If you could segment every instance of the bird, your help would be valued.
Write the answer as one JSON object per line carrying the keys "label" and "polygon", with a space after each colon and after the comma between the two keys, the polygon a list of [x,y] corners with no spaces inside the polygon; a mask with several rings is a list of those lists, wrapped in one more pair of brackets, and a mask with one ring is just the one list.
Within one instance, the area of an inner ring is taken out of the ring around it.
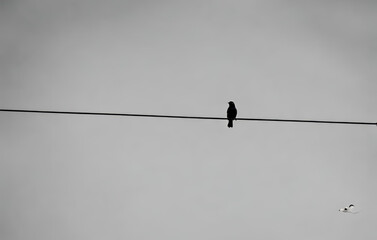
{"label": "bird", "polygon": [[341,212],[346,213],[350,213],[355,214],[359,212],[355,212],[352,210],[356,207],[352,204],[351,204],[347,207],[345,207],[338,210]]}
{"label": "bird", "polygon": [[228,102],[229,106],[227,110],[228,128],[232,128],[233,126],[233,120],[235,120],[237,115],[237,110],[233,101],[230,101]]}

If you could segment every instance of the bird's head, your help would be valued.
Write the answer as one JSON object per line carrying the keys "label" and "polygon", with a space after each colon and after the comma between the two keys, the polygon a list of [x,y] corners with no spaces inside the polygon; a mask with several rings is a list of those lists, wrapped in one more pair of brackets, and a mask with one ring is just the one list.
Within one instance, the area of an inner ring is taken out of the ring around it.
{"label": "bird's head", "polygon": [[234,106],[235,105],[233,101],[229,101],[228,103],[230,106]]}

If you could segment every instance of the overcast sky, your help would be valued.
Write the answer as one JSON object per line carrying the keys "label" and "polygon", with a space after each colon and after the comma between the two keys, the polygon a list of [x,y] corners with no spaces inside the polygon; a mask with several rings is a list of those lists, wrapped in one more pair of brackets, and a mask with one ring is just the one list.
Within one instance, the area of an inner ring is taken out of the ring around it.
{"label": "overcast sky", "polygon": [[[377,217],[377,130],[375,126],[330,125],[235,121],[233,129],[227,129],[227,121],[31,114],[0,112],[0,239],[5,240],[95,239],[164,240],[295,239],[352,239],[375,240]],[[377,2],[364,0],[330,1],[170,0],[107,0],[60,1],[56,0],[1,0],[0,8],[0,108],[66,111],[85,111],[226,117],[227,101],[233,100],[238,108],[238,117],[306,119],[377,122],[377,84]],[[344,214],[337,211],[352,203],[362,212],[358,214]]]}

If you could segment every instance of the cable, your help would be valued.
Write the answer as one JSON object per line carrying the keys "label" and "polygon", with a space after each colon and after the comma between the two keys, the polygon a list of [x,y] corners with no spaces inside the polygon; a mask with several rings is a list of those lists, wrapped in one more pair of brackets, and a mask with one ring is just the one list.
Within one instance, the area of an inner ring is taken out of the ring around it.
{"label": "cable", "polygon": [[[219,120],[227,120],[227,118],[219,117],[211,117],[189,116],[185,116],[163,115],[139,114],[119,113],[95,112],[84,112],[62,111],[55,111],[33,110],[9,109],[0,109],[0,111],[5,112],[9,112],[32,113],[55,114],[85,115],[91,115],[114,116],[137,117],[162,118],[188,119],[196,119]],[[252,121],[285,122],[290,122],[311,123],[334,124],[341,124],[364,125],[376,125],[377,127],[377,123],[371,122],[361,122],[339,121],[335,121],[313,120],[308,120],[286,119],[277,119],[255,118],[238,118],[235,120],[242,121]]]}

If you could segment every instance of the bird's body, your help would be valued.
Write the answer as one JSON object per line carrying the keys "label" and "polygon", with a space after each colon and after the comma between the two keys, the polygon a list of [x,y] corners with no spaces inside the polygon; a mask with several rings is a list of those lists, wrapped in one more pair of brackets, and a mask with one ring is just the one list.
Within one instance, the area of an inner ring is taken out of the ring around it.
{"label": "bird's body", "polygon": [[354,209],[354,205],[352,204],[351,204],[347,207],[345,207],[338,210],[341,212],[346,213],[350,213],[355,214],[359,212],[354,212],[353,209]]}
{"label": "bird's body", "polygon": [[235,106],[234,102],[230,101],[229,103],[228,101],[229,106],[227,110],[228,128],[232,128],[233,126],[233,120],[235,120],[237,115],[237,110]]}

